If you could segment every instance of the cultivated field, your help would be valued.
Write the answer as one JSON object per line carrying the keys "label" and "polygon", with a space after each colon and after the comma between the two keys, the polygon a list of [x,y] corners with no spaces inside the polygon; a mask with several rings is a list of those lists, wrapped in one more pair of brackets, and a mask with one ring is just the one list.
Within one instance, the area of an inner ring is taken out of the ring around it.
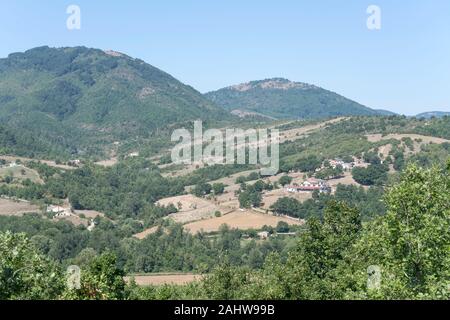
{"label": "cultivated field", "polygon": [[118,159],[116,157],[96,162],[95,163],[95,164],[106,167],[110,167],[113,166],[118,163]]}
{"label": "cultivated field", "polygon": [[[327,182],[332,188],[332,192],[334,193],[338,184],[349,185],[351,185],[362,186],[356,182],[353,178],[351,172],[348,171],[343,173],[345,174],[340,178],[328,180]],[[367,187],[363,186],[365,187],[363,188],[369,188]]]}
{"label": "cultivated field", "polygon": [[282,217],[274,216],[270,214],[264,214],[255,212],[250,210],[246,211],[238,210],[220,217],[190,223],[184,226],[186,230],[194,234],[203,230],[205,232],[213,232],[218,231],[221,226],[225,224],[232,228],[235,228],[243,230],[254,229],[261,229],[264,225],[276,227],[279,222],[282,221],[286,222],[291,225],[301,225],[305,222],[299,220]]}
{"label": "cultivated field", "polygon": [[158,230],[159,226],[156,226],[149,228],[145,230],[144,231],[134,235],[132,236],[140,240],[144,239],[145,238],[149,235],[154,233]]}
{"label": "cultivated field", "polygon": [[182,223],[182,224],[203,219],[206,219],[214,217],[216,211],[218,211],[222,214],[225,214],[231,211],[228,207],[219,205],[211,201],[199,198],[189,194],[190,195],[185,195],[162,199],[156,203],[162,206],[166,206],[172,204],[177,208],[178,208],[179,212],[169,215],[171,219],[178,223]]}
{"label": "cultivated field", "polygon": [[149,285],[158,286],[169,284],[182,285],[196,281],[201,280],[203,276],[202,275],[188,274],[150,274],[146,275],[133,275],[124,278],[128,283],[133,277],[137,285],[142,286],[151,286]]}
{"label": "cultivated field", "polygon": [[59,221],[61,220],[71,222],[74,226],[78,226],[82,225],[86,227],[89,225],[89,220],[87,219],[82,218],[77,215],[73,215],[69,216],[61,217],[54,218],[55,221]]}
{"label": "cultivated field", "polygon": [[74,213],[78,215],[83,215],[88,219],[93,219],[97,217],[98,216],[104,218],[105,216],[105,214],[104,213],[93,210],[74,210]]}
{"label": "cultivated field", "polygon": [[341,117],[339,118],[338,118],[322,122],[316,124],[308,125],[298,128],[291,129],[280,132],[280,143],[283,143],[287,141],[294,141],[303,138],[307,136],[311,133],[317,130],[324,128],[325,126],[339,122],[349,118]]}
{"label": "cultivated field", "polygon": [[0,168],[0,177],[3,178],[9,176],[13,177],[14,181],[19,181],[19,182],[24,180],[29,179],[33,182],[40,184],[43,184],[44,182],[40,177],[37,171],[30,169],[20,165],[16,165],[18,166],[10,167],[6,167]]}
{"label": "cultivated field", "polygon": [[9,216],[20,216],[26,213],[40,212],[40,211],[39,207],[30,203],[26,201],[16,201],[8,199],[0,198],[0,215]]}
{"label": "cultivated field", "polygon": [[279,199],[285,197],[293,198],[301,202],[303,202],[307,200],[312,198],[312,193],[310,192],[302,192],[292,193],[287,191],[283,188],[279,188],[281,189],[277,189],[266,192],[263,194],[263,198],[262,200],[263,204],[262,208],[265,209],[269,210],[272,205]]}
{"label": "cultivated field", "polygon": [[77,168],[71,166],[60,164],[56,164],[56,162],[49,160],[41,160],[28,158],[22,157],[13,156],[1,155],[0,158],[1,159],[11,162],[13,162],[17,160],[21,160],[19,161],[24,162],[33,161],[43,163],[49,166],[68,170],[73,170]]}

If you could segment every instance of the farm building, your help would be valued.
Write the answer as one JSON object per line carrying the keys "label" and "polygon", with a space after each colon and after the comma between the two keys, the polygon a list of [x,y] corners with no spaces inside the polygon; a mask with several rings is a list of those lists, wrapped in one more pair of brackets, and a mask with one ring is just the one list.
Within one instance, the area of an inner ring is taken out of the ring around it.
{"label": "farm building", "polygon": [[347,163],[342,160],[338,158],[334,159],[329,161],[331,167],[335,169],[336,167],[340,166],[344,169],[342,170],[350,170],[354,167],[354,163]]}
{"label": "farm building", "polygon": [[295,184],[286,186],[286,190],[289,192],[311,192],[315,191],[324,192],[331,192],[331,188],[325,181],[318,179],[314,179],[312,178],[305,181],[301,184],[299,185]]}
{"label": "farm building", "polygon": [[75,160],[70,160],[68,163],[69,166],[79,167],[81,164],[82,163],[81,160],[77,159],[73,159]]}
{"label": "farm building", "polygon": [[258,237],[262,240],[264,240],[268,239],[270,235],[268,231],[264,231],[257,233]]}
{"label": "farm building", "polygon": [[69,208],[64,207],[60,206],[50,205],[47,208],[47,212],[50,213],[55,213],[54,218],[67,217],[68,217],[72,215],[72,210]]}

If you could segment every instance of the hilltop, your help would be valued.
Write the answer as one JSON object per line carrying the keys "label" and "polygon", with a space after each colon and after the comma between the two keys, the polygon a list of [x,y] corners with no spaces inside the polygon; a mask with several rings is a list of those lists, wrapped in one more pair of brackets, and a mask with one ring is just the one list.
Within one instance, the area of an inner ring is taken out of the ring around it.
{"label": "hilltop", "polygon": [[335,93],[310,84],[299,82],[294,82],[281,78],[273,78],[259,81],[253,81],[228,87],[212,92],[206,93],[205,96],[213,102],[229,111],[238,110],[242,112],[257,112],[264,115],[280,119],[309,119],[330,117],[348,115],[380,115],[384,112],[371,109]]}
{"label": "hilltop", "polygon": [[450,112],[434,111],[429,111],[431,112],[426,112],[418,114],[414,117],[419,118],[423,118],[428,119],[434,117],[438,118],[446,116],[450,116]]}

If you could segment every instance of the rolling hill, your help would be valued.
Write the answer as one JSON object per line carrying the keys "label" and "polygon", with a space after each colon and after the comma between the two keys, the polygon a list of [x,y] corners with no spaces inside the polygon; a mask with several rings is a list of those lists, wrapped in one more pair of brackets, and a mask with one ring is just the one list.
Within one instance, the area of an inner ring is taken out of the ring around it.
{"label": "rolling hill", "polygon": [[23,154],[32,147],[32,153],[67,153],[79,155],[97,153],[106,144],[135,137],[150,137],[155,130],[195,119],[211,120],[233,118],[228,112],[216,106],[191,87],[180,82],[168,74],[142,61],[117,52],[80,47],[62,48],[39,47],[20,53],[14,53],[0,60],[0,141],[2,152],[15,151],[14,146],[19,145],[19,153]]}
{"label": "rolling hill", "polygon": [[294,82],[281,78],[275,78],[258,81],[254,81],[224,88],[213,92],[206,93],[205,96],[213,102],[229,111],[238,110],[241,112],[257,112],[264,115],[280,119],[309,119],[348,115],[377,115],[382,114],[382,111],[373,110],[337,94],[313,85],[298,82]]}

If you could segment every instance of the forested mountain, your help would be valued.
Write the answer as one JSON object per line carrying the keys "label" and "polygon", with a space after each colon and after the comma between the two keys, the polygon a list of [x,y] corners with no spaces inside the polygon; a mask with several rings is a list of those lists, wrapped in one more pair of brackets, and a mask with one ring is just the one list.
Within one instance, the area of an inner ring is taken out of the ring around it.
{"label": "forested mountain", "polygon": [[17,141],[21,140],[23,145],[33,145],[35,153],[50,153],[49,144],[55,149],[60,149],[73,154],[90,154],[106,144],[136,136],[147,137],[157,129],[181,122],[200,118],[204,120],[231,118],[229,113],[211,103],[192,87],[185,85],[166,73],[142,61],[117,52],[92,49],[83,47],[63,48],[40,47],[21,53],[13,53],[4,59],[0,59],[0,118],[2,146],[10,146],[13,152]]}
{"label": "forested mountain", "polygon": [[310,84],[294,82],[281,78],[275,78],[258,81],[254,81],[225,88],[204,94],[206,98],[228,110],[241,110],[241,112],[257,112],[271,117],[283,119],[286,118],[303,119],[320,118],[345,115],[374,115],[383,114],[384,112],[371,109],[348,99],[335,93]]}

